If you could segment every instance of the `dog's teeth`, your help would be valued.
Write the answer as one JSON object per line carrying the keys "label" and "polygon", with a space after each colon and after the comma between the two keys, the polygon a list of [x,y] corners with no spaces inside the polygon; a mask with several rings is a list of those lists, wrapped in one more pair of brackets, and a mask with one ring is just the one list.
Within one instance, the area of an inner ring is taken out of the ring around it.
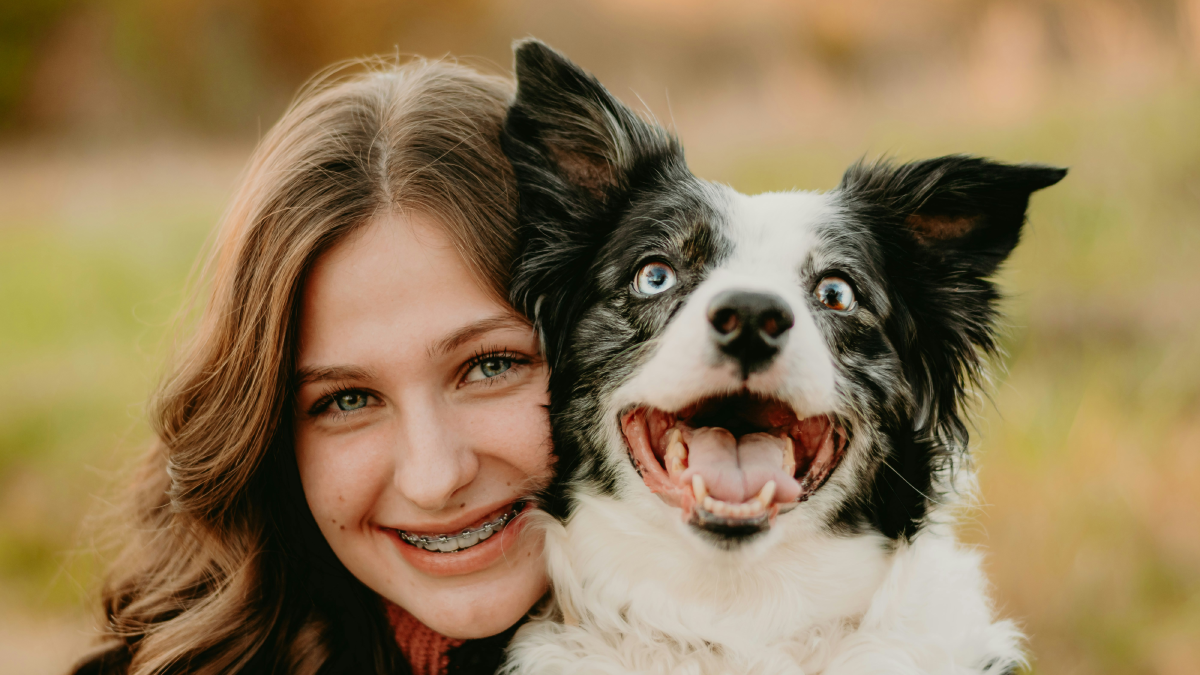
{"label": "dog's teeth", "polygon": [[769,507],[773,502],[776,490],[776,484],[773,480],[767,482],[763,487],[757,497],[757,501],[764,509]]}
{"label": "dog's teeth", "polygon": [[788,435],[784,435],[785,445],[783,463],[783,470],[785,474],[794,476],[796,469],[796,465],[794,445],[794,440]]}
{"label": "dog's teeth", "polygon": [[703,499],[697,501],[705,510],[714,515],[729,518],[745,518],[756,517],[766,512],[766,507],[757,499],[753,499],[747,502],[735,504],[716,499],[706,495]]}
{"label": "dog's teeth", "polygon": [[667,458],[667,467],[668,475],[672,477],[676,476],[684,472],[685,468],[681,460],[676,457]]}
{"label": "dog's teeth", "polygon": [[673,477],[683,472],[686,468],[684,462],[688,455],[687,448],[682,442],[682,433],[677,429],[672,429],[668,434],[668,447],[665,456],[665,463],[669,475]]}
{"label": "dog's teeth", "polygon": [[705,503],[709,499],[705,482],[702,476],[698,473],[693,476],[692,485],[693,492],[697,503]]}
{"label": "dog's teeth", "polygon": [[682,432],[677,428],[672,428],[667,432],[666,440],[669,447],[674,444],[682,442]]}

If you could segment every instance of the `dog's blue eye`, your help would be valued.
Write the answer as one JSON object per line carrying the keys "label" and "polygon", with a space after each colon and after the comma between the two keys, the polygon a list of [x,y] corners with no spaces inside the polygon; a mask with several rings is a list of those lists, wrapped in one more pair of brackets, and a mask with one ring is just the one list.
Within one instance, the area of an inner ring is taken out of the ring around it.
{"label": "dog's blue eye", "polygon": [[660,262],[654,262],[643,266],[639,271],[633,283],[634,289],[637,293],[644,295],[653,295],[661,293],[676,285],[677,279],[675,271],[667,264]]}
{"label": "dog's blue eye", "polygon": [[854,307],[855,301],[853,290],[848,282],[839,277],[831,276],[822,279],[816,287],[815,293],[819,301],[828,308],[837,311],[846,311]]}

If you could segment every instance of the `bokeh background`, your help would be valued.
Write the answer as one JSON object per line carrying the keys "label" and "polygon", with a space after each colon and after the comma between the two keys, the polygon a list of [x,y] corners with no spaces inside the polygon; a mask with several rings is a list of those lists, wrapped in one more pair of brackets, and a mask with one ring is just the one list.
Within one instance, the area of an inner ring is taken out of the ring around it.
{"label": "bokeh background", "polygon": [[1009,294],[1006,356],[977,418],[982,497],[963,521],[963,537],[984,548],[1000,611],[1027,628],[1035,673],[1200,673],[1200,90],[1200,0],[602,0],[539,2],[528,0],[11,0],[0,4],[0,671],[15,673],[60,673],[87,645],[94,616],[91,598],[107,553],[95,518],[119,498],[122,471],[148,444],[143,405],[160,371],[189,274],[253,146],[306,77],[336,60],[373,53],[457,55],[484,69],[507,72],[511,39],[539,35],[594,71],[619,97],[652,113],[681,135],[696,173],[746,190],[831,188],[854,158],[887,154],[907,159],[958,151],[1070,166],[1068,179],[1033,199],[1027,236],[1000,278]]}

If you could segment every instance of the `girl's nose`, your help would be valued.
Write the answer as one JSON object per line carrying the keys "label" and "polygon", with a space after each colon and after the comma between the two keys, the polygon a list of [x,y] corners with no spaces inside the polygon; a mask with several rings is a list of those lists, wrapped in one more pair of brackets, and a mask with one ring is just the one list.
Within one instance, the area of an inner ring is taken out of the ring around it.
{"label": "girl's nose", "polygon": [[422,510],[435,512],[446,508],[455,494],[474,480],[479,466],[478,459],[461,431],[461,426],[443,416],[435,400],[416,405],[410,405],[400,417],[400,427],[397,439],[394,483],[403,496]]}

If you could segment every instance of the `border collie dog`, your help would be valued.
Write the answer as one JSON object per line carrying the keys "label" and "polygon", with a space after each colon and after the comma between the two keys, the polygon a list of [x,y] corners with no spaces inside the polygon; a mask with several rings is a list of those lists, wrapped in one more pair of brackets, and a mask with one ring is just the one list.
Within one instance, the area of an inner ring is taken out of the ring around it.
{"label": "border collie dog", "polygon": [[530,517],[543,529],[553,600],[520,630],[509,651],[505,673],[684,673],[689,674],[1010,673],[1022,663],[1021,635],[1013,624],[993,617],[979,555],[954,541],[950,501],[971,489],[964,404],[996,347],[993,326],[999,292],[988,278],[1017,244],[1030,194],[1062,180],[1065,169],[954,156],[903,164],[856,164],[833,192],[784,192],[749,196],[693,176],[676,139],[614,99],[596,79],[541,42],[529,40],[516,46],[517,90],[502,139],[519,181],[523,248],[513,279],[513,300],[536,323],[551,367],[551,415],[559,476]]}

